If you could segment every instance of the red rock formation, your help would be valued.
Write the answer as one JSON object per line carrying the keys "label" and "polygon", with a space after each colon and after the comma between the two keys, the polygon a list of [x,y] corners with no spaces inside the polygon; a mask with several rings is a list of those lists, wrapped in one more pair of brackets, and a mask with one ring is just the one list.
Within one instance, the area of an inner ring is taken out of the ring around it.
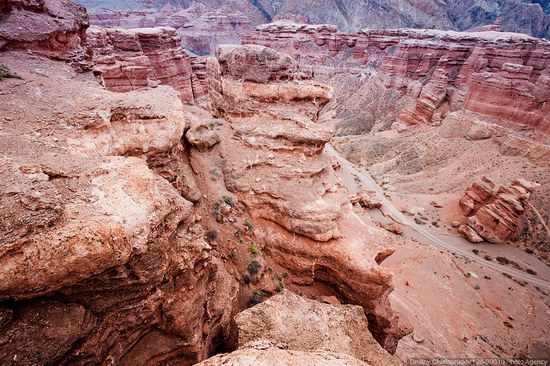
{"label": "red rock formation", "polygon": [[468,218],[467,224],[460,227],[459,231],[465,235],[470,241],[478,242],[484,239],[492,243],[498,243],[503,242],[515,234],[518,228],[519,218],[525,211],[525,207],[530,194],[539,185],[521,179],[513,181],[509,187],[501,187],[497,188],[493,182],[484,177],[481,183],[475,183],[468,188],[464,196],[460,201],[460,205],[464,213]]}
{"label": "red rock formation", "polygon": [[[280,365],[282,360],[288,360],[289,364],[365,365],[382,366],[400,365],[402,363],[381,348],[372,337],[367,327],[367,321],[361,308],[357,306],[345,305],[331,305],[303,298],[288,291],[284,291],[261,304],[237,314],[236,321],[239,331],[239,350],[228,355],[218,356],[203,362],[199,365],[208,366],[230,364],[247,364],[247,357],[243,355],[244,351],[254,353],[254,365]],[[277,347],[281,352],[276,352]]]}
{"label": "red rock formation", "polygon": [[92,27],[88,30],[89,45],[92,51],[96,68],[100,71],[106,87],[110,90],[118,92],[123,92],[150,87],[155,87],[160,84],[172,86],[179,92],[181,100],[185,103],[192,103],[204,96],[206,93],[198,78],[192,74],[191,60],[183,51],[180,46],[180,40],[173,28],[162,27],[154,28],[143,28],[127,30],[123,29],[104,29]]}
{"label": "red rock formation", "polygon": [[252,30],[253,26],[250,19],[242,13],[236,9],[221,9],[221,10],[205,12],[195,19],[184,24],[178,28],[178,33],[182,38],[182,46],[194,53],[200,55],[205,55],[212,54],[216,47],[221,44],[239,44],[242,33]]}
{"label": "red rock formation", "polygon": [[46,1],[20,0],[6,0],[0,6],[1,15],[0,20],[0,49],[25,49],[54,58],[84,63],[85,51],[82,45],[86,38],[86,30],[89,25],[85,8],[69,0],[50,0]]}
{"label": "red rock formation", "polygon": [[391,291],[390,276],[373,261],[377,253],[357,253],[353,248],[357,243],[367,240],[360,228],[354,226],[347,193],[334,172],[332,159],[322,149],[332,136],[315,122],[321,109],[329,100],[333,91],[328,87],[312,81],[308,75],[301,72],[296,61],[288,56],[261,46],[250,45],[245,46],[220,46],[216,52],[216,59],[208,60],[210,105],[215,116],[225,119],[229,125],[220,143],[224,152],[224,177],[227,188],[238,196],[252,217],[262,223],[262,230],[256,232],[257,238],[265,243],[264,249],[274,263],[292,274],[294,283],[302,285],[320,283],[333,289],[338,296],[350,303],[362,305],[368,317],[370,329],[381,345],[391,352],[395,351],[397,341],[403,334],[386,298]]}
{"label": "red rock formation", "polygon": [[258,26],[255,31],[244,36],[243,43],[267,46],[289,54],[297,59],[301,64],[313,66],[313,71],[318,74],[352,73],[378,71],[378,83],[418,100],[415,105],[403,111],[397,119],[405,123],[438,122],[451,111],[464,110],[473,118],[486,119],[507,127],[520,128],[526,126],[544,133],[550,133],[550,106],[545,102],[550,96],[550,60],[547,56],[550,52],[550,42],[517,34],[493,32],[480,32],[464,33],[427,30],[362,30],[355,34],[340,34],[334,26],[308,25],[282,22]]}
{"label": "red rock formation", "polygon": [[[40,78],[43,88],[40,96],[32,89],[16,88],[20,94],[8,96],[0,108],[3,116],[18,116],[13,123],[2,123],[3,138],[0,166],[0,364],[33,364],[80,363],[132,365],[137,360],[156,365],[169,363],[194,364],[210,355],[228,329],[237,283],[210,252],[211,248],[204,240],[205,231],[192,212],[193,206],[184,196],[196,200],[202,196],[194,181],[181,140],[189,124],[176,92],[168,87],[118,94],[104,90],[88,75],[77,75],[63,64],[22,55],[8,59],[10,66],[22,61],[20,71],[25,79]],[[25,132],[43,124],[47,125],[48,137],[29,139]],[[34,67],[49,73],[47,78],[33,74]],[[41,108],[28,108],[31,102],[40,104]]]}
{"label": "red rock formation", "polygon": [[203,97],[208,95],[207,65],[207,58],[193,55],[188,55],[191,61],[192,75],[192,83],[195,99],[199,99]]}
{"label": "red rock formation", "polygon": [[541,2],[546,12],[537,5],[531,5],[515,0],[448,0],[443,1],[423,0],[392,0],[391,2],[379,0],[364,1],[352,0],[262,0],[256,1],[234,0],[230,2],[206,0],[168,0],[158,1],[124,0],[80,0],[82,4],[86,5],[92,14],[97,14],[97,21],[111,21],[117,19],[123,24],[110,24],[132,28],[138,27],[139,17],[132,14],[146,13],[149,19],[155,19],[157,23],[149,26],[167,25],[177,27],[170,24],[161,24],[162,20],[173,18],[173,14],[184,12],[192,15],[193,20],[210,11],[222,10],[222,14],[238,12],[252,23],[256,25],[272,20],[290,19],[306,23],[319,24],[329,23],[337,25],[342,29],[349,32],[368,26],[372,28],[431,28],[459,30],[463,31],[477,27],[481,27],[500,21],[500,25],[505,31],[525,33],[537,37],[549,37],[550,18],[547,14],[549,6],[547,0],[530,0],[534,2]]}

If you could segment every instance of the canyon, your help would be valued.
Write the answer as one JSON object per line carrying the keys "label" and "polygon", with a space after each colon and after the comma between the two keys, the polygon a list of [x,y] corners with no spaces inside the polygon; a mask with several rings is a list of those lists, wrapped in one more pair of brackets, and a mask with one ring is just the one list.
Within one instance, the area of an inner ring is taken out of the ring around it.
{"label": "canyon", "polygon": [[536,37],[546,38],[550,36],[550,18],[548,11],[548,4],[543,1],[495,0],[488,1],[470,0],[466,1],[448,0],[435,2],[430,0],[413,1],[407,0],[393,0],[389,1],[373,0],[365,2],[354,0],[297,1],[291,0],[264,0],[256,1],[234,0],[228,2],[208,0],[179,1],[91,0],[82,0],[79,2],[88,8],[92,24],[103,27],[141,28],[146,27],[167,26],[175,28],[182,39],[182,46],[194,53],[201,55],[212,54],[216,46],[224,43],[239,44],[242,36],[256,26],[274,21],[287,19],[302,23],[335,25],[345,32],[356,32],[365,28],[389,28],[393,29],[406,28],[431,28],[460,31],[493,28],[492,24],[498,23],[504,31],[523,33]]}
{"label": "canyon", "polygon": [[[541,5],[520,5],[495,24],[468,32],[426,29],[360,29],[350,1],[322,2],[318,14],[304,15],[292,1],[227,2],[193,1],[85,2],[91,12],[68,0],[7,0],[0,21],[0,363],[8,365],[86,364],[147,365],[281,365],[399,365],[415,359],[444,357],[546,359],[550,354],[547,330],[550,325],[550,232],[546,223],[550,218],[550,109],[550,42],[523,34],[504,32],[525,15],[543,29],[547,18]],[[429,24],[460,30],[495,22],[490,12],[480,23],[463,16],[460,24],[423,18],[413,26]],[[320,21],[323,11],[336,24],[303,24]],[[433,13],[435,9],[417,4],[415,12]],[[542,30],[532,25],[529,32],[543,38]]]}

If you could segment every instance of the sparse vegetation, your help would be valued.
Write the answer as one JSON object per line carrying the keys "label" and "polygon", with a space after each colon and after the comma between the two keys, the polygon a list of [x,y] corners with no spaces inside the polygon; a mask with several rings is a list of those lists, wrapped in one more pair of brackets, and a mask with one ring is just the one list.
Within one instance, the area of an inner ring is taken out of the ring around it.
{"label": "sparse vegetation", "polygon": [[249,219],[245,219],[244,221],[244,225],[247,230],[252,232],[254,229],[254,227],[252,223],[247,220]]}
{"label": "sparse vegetation", "polygon": [[265,294],[263,291],[258,289],[258,290],[253,291],[250,297],[250,303],[254,305],[261,303]]}
{"label": "sparse vegetation", "polygon": [[213,205],[212,210],[213,215],[216,217],[220,214],[220,204],[219,202],[215,202]]}
{"label": "sparse vegetation", "polygon": [[510,263],[510,261],[505,257],[498,256],[500,257],[496,257],[496,260],[501,264],[506,265]]}
{"label": "sparse vegetation", "polygon": [[218,234],[217,230],[213,229],[210,229],[207,233],[206,237],[209,242],[211,242],[217,240],[218,236]]}
{"label": "sparse vegetation", "polygon": [[230,257],[234,259],[238,258],[238,251],[236,249],[232,249],[229,254]]}
{"label": "sparse vegetation", "polygon": [[249,253],[254,256],[260,255],[261,253],[261,248],[257,246],[253,241],[249,246],[248,249]]}
{"label": "sparse vegetation", "polygon": [[255,275],[260,271],[262,267],[260,263],[256,260],[253,260],[248,264],[247,268],[250,274],[254,276]]}
{"label": "sparse vegetation", "polygon": [[223,196],[225,197],[222,197],[223,202],[224,202],[233,209],[235,207],[235,203],[232,197],[228,196]]}
{"label": "sparse vegetation", "polygon": [[0,80],[2,79],[9,78],[22,79],[21,76],[20,76],[13,72],[7,67],[3,65],[0,65]]}

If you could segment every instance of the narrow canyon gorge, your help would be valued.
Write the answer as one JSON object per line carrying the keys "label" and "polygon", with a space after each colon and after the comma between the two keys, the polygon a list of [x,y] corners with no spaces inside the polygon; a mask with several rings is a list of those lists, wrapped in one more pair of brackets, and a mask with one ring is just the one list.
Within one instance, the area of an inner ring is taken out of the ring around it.
{"label": "narrow canyon gorge", "polygon": [[550,57],[548,4],[543,1],[332,1],[88,0],[5,0],[0,6],[0,365],[396,365],[452,359],[506,362],[550,361]]}

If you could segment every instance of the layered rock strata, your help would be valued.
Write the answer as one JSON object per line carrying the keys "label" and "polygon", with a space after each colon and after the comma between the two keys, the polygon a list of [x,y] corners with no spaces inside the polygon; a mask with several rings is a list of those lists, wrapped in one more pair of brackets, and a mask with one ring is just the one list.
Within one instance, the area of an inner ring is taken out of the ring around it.
{"label": "layered rock strata", "polygon": [[399,361],[380,347],[372,337],[367,326],[367,321],[361,308],[357,306],[345,305],[334,306],[306,299],[285,290],[282,294],[277,295],[262,303],[238,314],[236,320],[239,336],[239,344],[237,350],[229,354],[217,356],[205,361],[199,365],[220,365],[229,363],[248,365],[255,361],[254,365],[278,365],[282,363],[315,365],[319,364],[336,365],[401,365]]}
{"label": "layered rock strata", "polygon": [[[226,187],[238,196],[251,216],[261,223],[262,229],[254,231],[257,238],[265,243],[264,251],[276,264],[290,273],[296,286],[320,285],[327,286],[346,302],[361,305],[369,318],[369,326],[375,337],[385,348],[393,352],[402,333],[386,298],[392,290],[391,275],[379,267],[374,260],[377,252],[375,235],[353,219],[347,192],[335,172],[337,165],[322,149],[332,135],[316,122],[320,109],[329,101],[332,91],[328,86],[311,81],[311,74],[302,71],[291,57],[261,46],[249,45],[244,46],[220,46],[216,51],[216,58],[208,59],[210,107],[214,115],[229,122],[229,129],[220,142],[225,163],[224,176]],[[357,256],[349,257],[349,251],[355,252]],[[358,246],[365,248],[358,253]]]}
{"label": "layered rock strata", "polygon": [[467,239],[473,242],[479,242],[485,240],[492,243],[499,243],[504,242],[517,232],[519,223],[519,218],[524,214],[529,197],[532,191],[540,185],[522,179],[514,180],[509,187],[498,187],[491,181],[483,176],[482,181],[474,184],[466,190],[465,194],[460,201],[460,205],[465,215],[468,216],[467,224],[459,227],[459,231],[464,234]]}
{"label": "layered rock strata", "polygon": [[0,19],[0,49],[26,49],[46,56],[85,64],[86,53],[82,44],[86,39],[86,30],[89,25],[88,16],[84,7],[69,0],[42,1],[24,0],[6,0],[0,6],[1,15]]}
{"label": "layered rock strata", "polygon": [[[2,87],[0,162],[0,336],[0,364],[85,364],[194,364],[214,353],[230,332],[231,315],[238,289],[237,281],[228,273],[224,264],[211,253],[212,248],[205,240],[205,230],[191,203],[202,197],[188,162],[189,145],[184,136],[195,124],[185,114],[177,92],[167,86],[121,94],[104,91],[90,73],[79,76],[67,65],[20,52],[2,53],[3,62],[23,78],[2,81]],[[201,143],[202,133],[191,133],[194,143]],[[41,84],[38,93],[35,84]]]}
{"label": "layered rock strata", "polygon": [[550,68],[550,59],[544,55],[550,54],[550,42],[518,34],[495,32],[475,32],[463,33],[448,31],[402,29],[398,30],[376,30],[366,29],[353,34],[340,33],[334,25],[308,25],[284,22],[261,25],[243,37],[243,44],[256,44],[270,47],[289,54],[294,57],[302,64],[312,65],[316,75],[332,75],[343,73],[355,76],[375,73],[375,78],[368,81],[413,98],[413,104],[397,113],[397,120],[405,124],[428,123],[439,123],[452,111],[464,111],[469,118],[493,121],[498,124],[518,128],[526,127],[546,134],[550,132],[550,115],[546,101],[550,97],[547,85]]}
{"label": "layered rock strata", "polygon": [[163,85],[170,85],[179,92],[181,100],[185,103],[193,103],[205,96],[206,92],[198,77],[193,74],[192,62],[189,57],[180,47],[180,39],[173,28],[165,27],[129,29],[109,28],[105,29],[92,27],[88,31],[88,43],[93,55],[93,59],[96,69],[100,71],[102,78],[107,89],[118,92],[124,92]]}

